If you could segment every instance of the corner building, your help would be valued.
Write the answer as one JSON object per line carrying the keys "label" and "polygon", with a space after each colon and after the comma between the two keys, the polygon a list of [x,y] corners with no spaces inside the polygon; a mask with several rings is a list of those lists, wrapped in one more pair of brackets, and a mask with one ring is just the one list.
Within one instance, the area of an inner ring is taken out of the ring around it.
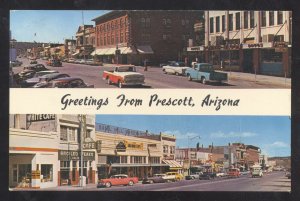
{"label": "corner building", "polygon": [[203,14],[203,11],[113,11],[93,19],[96,29],[95,35],[96,39],[96,50],[91,54],[103,62],[123,64],[129,64],[142,65],[144,60],[148,60],[155,64],[172,60],[179,60],[184,50],[187,46],[187,41],[194,38],[194,24],[200,19]]}

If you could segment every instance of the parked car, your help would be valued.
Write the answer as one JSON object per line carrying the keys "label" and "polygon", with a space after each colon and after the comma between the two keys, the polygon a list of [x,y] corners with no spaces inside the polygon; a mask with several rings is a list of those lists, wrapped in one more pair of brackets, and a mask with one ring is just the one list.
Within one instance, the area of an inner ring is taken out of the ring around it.
{"label": "parked car", "polygon": [[126,185],[131,186],[138,182],[138,178],[136,177],[129,177],[128,175],[122,174],[117,174],[119,175],[114,175],[107,179],[102,179],[98,181],[97,188],[102,187],[109,187],[119,185]]}
{"label": "parked car", "polygon": [[64,78],[59,78],[54,80],[49,83],[48,88],[94,88],[94,85],[90,85],[86,83],[81,79],[80,78],[68,77],[62,77]]}
{"label": "parked car", "polygon": [[183,62],[171,62],[171,63],[167,65],[162,67],[163,72],[166,73],[178,75],[183,75],[185,74],[185,70],[189,68],[190,67],[185,66],[185,63]]}
{"label": "parked car", "polygon": [[55,59],[51,62],[51,66],[56,67],[62,67],[62,62],[59,60]]}
{"label": "parked car", "polygon": [[54,73],[50,74],[44,75],[40,77],[40,82],[39,82],[32,87],[36,88],[47,88],[52,86],[50,82],[50,81],[60,78],[71,77],[67,74],[61,73]]}
{"label": "parked car", "polygon": [[123,66],[117,66],[111,71],[104,71],[102,75],[103,80],[107,80],[105,81],[109,84],[113,84],[111,83],[117,84],[119,88],[125,87],[123,86],[126,85],[142,85],[146,82],[144,82],[145,78],[143,74],[137,73],[136,70],[135,66],[131,65],[125,65]]}
{"label": "parked car", "polygon": [[200,81],[204,84],[206,84],[206,82],[227,82],[228,80],[228,78],[227,73],[222,72],[218,72],[214,71],[213,66],[213,65],[206,63],[196,63],[194,68],[190,68],[186,69],[185,74],[188,78],[189,81],[196,80]]}
{"label": "parked car", "polygon": [[38,63],[37,60],[32,60],[31,59],[30,64],[37,64]]}
{"label": "parked car", "polygon": [[154,174],[153,177],[147,177],[142,180],[142,183],[145,184],[160,183],[165,183],[166,181],[163,177],[166,175],[164,174]]}
{"label": "parked car", "polygon": [[249,175],[250,173],[250,171],[242,171],[241,170],[240,175]]}
{"label": "parked car", "polygon": [[262,177],[263,175],[262,169],[260,165],[255,165],[251,167],[251,176],[254,177]]}
{"label": "parked car", "polygon": [[240,169],[236,168],[230,168],[228,172],[228,176],[231,177],[240,177]]}
{"label": "parked car", "polygon": [[54,73],[58,73],[58,71],[48,70],[49,71],[44,71],[34,72],[33,70],[34,74],[33,77],[25,80],[24,81],[20,83],[21,87],[31,87],[38,83],[39,81],[40,83],[40,77],[43,77],[41,76]]}
{"label": "parked car", "polygon": [[186,180],[190,180],[199,179],[200,175],[204,174],[201,172],[195,172],[197,173],[193,173],[191,174],[186,176],[185,178]]}
{"label": "parked car", "polygon": [[10,65],[13,67],[21,66],[23,63],[21,61],[17,60],[13,61],[10,61]]}
{"label": "parked car", "polygon": [[84,59],[82,59],[77,62],[80,64],[86,64],[86,60]]}
{"label": "parked car", "polygon": [[212,172],[203,172],[203,174],[199,175],[199,180],[208,180],[216,178],[216,173]]}
{"label": "parked car", "polygon": [[225,172],[217,172],[216,175],[216,177],[223,177],[227,176],[227,173]]}
{"label": "parked car", "polygon": [[17,74],[14,75],[14,80],[15,78],[16,83],[20,84],[21,82],[25,80],[33,77],[36,72],[50,70],[48,69],[42,64],[35,64],[33,65],[29,65],[24,67],[22,71]]}
{"label": "parked car", "polygon": [[67,62],[72,63],[76,62],[75,61],[75,59],[73,58],[69,58],[67,61]]}
{"label": "parked car", "polygon": [[160,67],[166,66],[171,64],[177,61],[169,61],[165,63],[160,63]]}
{"label": "parked car", "polygon": [[166,172],[166,177],[162,177],[165,178],[163,179],[170,180],[170,179],[167,177],[173,178],[171,180],[176,181],[179,181],[183,179],[184,178],[183,175],[177,172]]}

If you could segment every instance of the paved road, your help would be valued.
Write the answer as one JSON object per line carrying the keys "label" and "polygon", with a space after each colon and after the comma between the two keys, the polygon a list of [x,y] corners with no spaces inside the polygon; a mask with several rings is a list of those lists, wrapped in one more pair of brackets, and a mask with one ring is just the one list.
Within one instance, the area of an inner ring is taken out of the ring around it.
{"label": "paved road", "polygon": [[[215,83],[211,83],[204,85],[195,81],[189,82],[186,77],[171,75],[163,74],[161,68],[156,67],[152,67],[148,68],[148,71],[144,71],[142,67],[137,67],[137,71],[145,75],[145,84],[142,88],[205,88],[219,88],[223,89],[246,88],[290,88],[290,79],[287,84],[285,78],[278,78],[270,76],[255,75],[251,74],[241,73],[231,72],[233,73],[228,73],[229,79],[228,83],[219,84]],[[112,85],[108,85],[102,78],[102,74],[104,70],[112,69],[111,65],[99,66],[92,66],[81,64],[63,63],[63,67],[52,67],[48,66],[49,69],[57,70],[62,73],[67,73],[73,77],[78,77],[82,78],[85,82],[89,84],[93,84],[97,88],[115,88],[118,86]],[[14,67],[14,74],[22,70],[22,67]],[[28,64],[28,59],[21,59],[24,63],[24,65]],[[45,64],[46,61],[42,60],[38,60],[39,63]]]}
{"label": "paved road", "polygon": [[96,188],[96,184],[90,184],[83,188],[79,187],[67,186],[62,186],[54,188],[41,189],[39,190],[46,191],[79,191],[143,191],[266,191],[264,192],[271,191],[289,192],[291,189],[291,180],[286,178],[284,175],[284,172],[274,172],[266,174],[261,178],[252,178],[246,175],[244,175],[239,178],[219,178],[212,180],[183,180],[178,182],[170,183],[165,183],[143,184],[139,183],[132,186],[113,186],[110,188]]}

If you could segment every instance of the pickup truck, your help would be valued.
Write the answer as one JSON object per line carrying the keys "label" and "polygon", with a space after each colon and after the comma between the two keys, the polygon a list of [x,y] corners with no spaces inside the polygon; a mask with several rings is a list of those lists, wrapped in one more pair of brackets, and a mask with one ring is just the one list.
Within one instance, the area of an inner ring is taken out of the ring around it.
{"label": "pickup truck", "polygon": [[136,70],[135,66],[131,65],[126,65],[122,66],[117,66],[111,71],[104,71],[102,76],[103,80],[107,80],[107,84],[113,84],[111,83],[117,84],[119,88],[121,88],[126,85],[143,85],[145,80],[145,79],[144,75],[136,72]]}
{"label": "pickup truck", "polygon": [[204,84],[206,84],[207,81],[211,82],[215,81],[220,82],[227,82],[228,80],[228,78],[227,73],[219,72],[214,71],[213,67],[211,64],[205,63],[196,63],[193,68],[190,68],[186,69],[185,74],[188,78],[189,81],[195,80],[199,80],[200,81]]}

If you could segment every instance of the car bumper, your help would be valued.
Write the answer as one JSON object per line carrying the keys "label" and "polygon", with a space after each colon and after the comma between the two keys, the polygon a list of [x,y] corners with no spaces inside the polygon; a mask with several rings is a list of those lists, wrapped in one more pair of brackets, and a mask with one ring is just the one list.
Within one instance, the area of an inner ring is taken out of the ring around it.
{"label": "car bumper", "polygon": [[121,84],[128,86],[132,86],[141,85],[145,84],[145,82],[124,82]]}

